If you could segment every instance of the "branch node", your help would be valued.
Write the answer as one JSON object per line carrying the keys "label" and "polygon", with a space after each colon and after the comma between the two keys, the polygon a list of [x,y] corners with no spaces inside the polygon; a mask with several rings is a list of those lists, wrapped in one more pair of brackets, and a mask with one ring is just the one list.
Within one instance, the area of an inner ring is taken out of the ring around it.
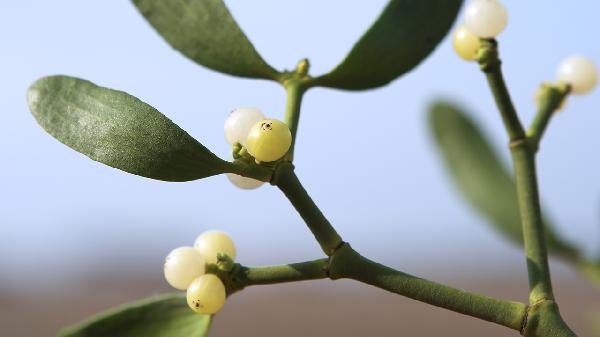
{"label": "branch node", "polygon": [[323,269],[327,277],[328,278],[332,279],[330,273],[331,266],[334,256],[335,258],[336,253],[346,246],[350,246],[348,242],[342,241],[336,246],[336,247],[332,249],[329,256],[328,257],[327,262],[324,266]]}
{"label": "branch node", "polygon": [[481,39],[481,47],[479,50],[477,58],[480,66],[481,71],[485,73],[489,73],[494,71],[500,68],[501,62],[499,58],[497,45],[497,41],[494,39]]}

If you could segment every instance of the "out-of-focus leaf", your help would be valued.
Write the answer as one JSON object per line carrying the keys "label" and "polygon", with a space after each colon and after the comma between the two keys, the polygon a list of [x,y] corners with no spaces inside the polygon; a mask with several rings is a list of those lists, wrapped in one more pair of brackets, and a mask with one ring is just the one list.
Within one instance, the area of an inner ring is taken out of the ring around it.
{"label": "out-of-focus leaf", "polygon": [[86,155],[92,159],[127,172],[154,179],[169,181],[188,181],[233,171],[231,164],[220,159],[153,107],[126,93],[98,86],[86,80],[65,76],[52,76],[38,80],[29,88],[28,95],[29,107],[38,123],[50,134],[66,145]]}
{"label": "out-of-focus leaf", "polygon": [[447,33],[455,19],[461,4],[463,0],[391,0],[379,17],[355,45],[343,61],[329,73],[314,79],[310,85],[352,90],[362,90],[382,86],[411,70],[424,60],[434,49]]}
{"label": "out-of-focus leaf", "polygon": [[185,298],[182,294],[168,294],[124,305],[93,317],[77,325],[64,329],[59,336],[66,337],[203,337],[207,335],[210,327],[212,316],[208,315],[199,315],[195,313],[188,307]]}
{"label": "out-of-focus leaf", "polygon": [[140,12],[163,38],[174,48],[187,57],[199,64],[217,71],[237,76],[255,78],[274,79],[278,78],[278,72],[265,62],[239,27],[222,0],[131,0]]}
{"label": "out-of-focus leaf", "polygon": [[[477,126],[458,107],[442,101],[432,105],[429,111],[429,125],[435,141],[450,175],[464,197],[476,210],[489,219],[496,229],[507,237],[522,244],[522,232],[515,184],[513,179]],[[576,248],[561,239],[555,232],[545,216],[545,231],[549,248],[553,253],[570,258],[578,258],[578,252]]]}
{"label": "out-of-focus leaf", "polygon": [[600,310],[597,310],[597,311],[593,313],[593,316],[591,320],[590,319],[592,326],[592,331],[595,337],[600,337]]}
{"label": "out-of-focus leaf", "polygon": [[578,265],[583,274],[590,280],[598,287],[600,288],[600,259],[595,260],[587,260],[579,261]]}

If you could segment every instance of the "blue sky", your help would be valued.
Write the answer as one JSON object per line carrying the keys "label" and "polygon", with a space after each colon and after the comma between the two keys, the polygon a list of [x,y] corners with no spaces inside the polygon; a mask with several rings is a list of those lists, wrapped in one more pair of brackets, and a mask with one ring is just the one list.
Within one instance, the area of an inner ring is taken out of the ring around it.
{"label": "blue sky", "polygon": [[[129,92],[157,108],[222,158],[230,153],[221,128],[229,111],[238,106],[257,106],[270,116],[282,119],[285,91],[271,82],[232,78],[198,66],[167,46],[127,1],[11,1],[0,14],[0,40],[4,44],[0,65],[0,139],[3,155],[0,171],[0,264],[4,281],[14,284],[41,269],[54,271],[49,283],[96,269],[149,260],[160,271],[163,256],[172,248],[192,243],[196,235],[207,229],[219,228],[228,231],[237,242],[240,262],[250,264],[276,264],[320,257],[320,250],[303,223],[279,191],[269,186],[251,192],[236,190],[223,175],[189,183],[163,183],[130,175],[97,163],[55,141],[38,126],[26,108],[25,91],[34,80],[45,75],[64,74],[85,78],[98,84]],[[459,197],[441,165],[426,128],[424,108],[435,97],[447,97],[464,104],[491,137],[508,163],[504,134],[490,94],[476,65],[456,58],[447,38],[419,68],[384,88],[360,93],[323,89],[311,90],[305,97],[298,136],[296,160],[297,173],[317,203],[347,241],[367,255],[406,270],[427,275],[432,269],[450,272],[456,269],[446,261],[458,261],[467,268],[479,266],[485,261],[525,268],[520,251],[496,235]],[[301,58],[309,57],[313,76],[334,68],[381,10],[387,1],[310,1],[297,2],[279,1],[227,1],[233,15],[264,58],[277,69],[292,68]],[[563,235],[593,253],[600,245],[600,160],[597,149],[600,142],[600,89],[590,95],[571,98],[564,112],[554,119],[538,157],[543,202]],[[530,121],[534,110],[533,93],[540,81],[553,80],[557,63],[571,54],[583,54],[600,63],[600,50],[595,40],[600,28],[600,2],[590,0],[549,5],[548,1],[504,1],[509,11],[509,26],[499,39],[507,82],[524,121]]]}

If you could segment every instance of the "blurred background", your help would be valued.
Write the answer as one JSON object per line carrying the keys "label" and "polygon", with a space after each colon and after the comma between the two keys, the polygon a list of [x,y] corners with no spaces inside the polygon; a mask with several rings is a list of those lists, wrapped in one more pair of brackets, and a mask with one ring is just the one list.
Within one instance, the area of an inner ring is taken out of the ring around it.
{"label": "blurred background", "polygon": [[[278,190],[266,185],[255,191],[239,191],[223,175],[188,183],[166,183],[134,176],[95,162],[57,142],[39,127],[27,109],[25,89],[39,77],[61,73],[88,79],[97,84],[126,91],[157,108],[222,158],[229,158],[230,148],[223,137],[223,123],[230,110],[242,106],[258,106],[269,116],[282,119],[286,93],[275,83],[233,78],[199,67],[170,48],[127,1],[22,1],[5,3],[0,14],[0,39],[3,45],[0,66],[0,297],[0,336],[54,336],[61,326],[72,324],[101,309],[170,290],[162,276],[163,257],[173,248],[192,244],[196,236],[207,229],[224,229],[237,241],[239,262],[250,266],[289,263],[321,257],[320,249],[302,221]],[[525,302],[527,295],[527,276],[521,249],[504,240],[462,200],[441,165],[425,123],[427,103],[441,96],[463,104],[489,135],[508,164],[504,133],[490,94],[476,64],[463,62],[455,55],[448,37],[420,67],[384,88],[358,93],[314,88],[305,96],[296,152],[297,175],[342,236],[364,255],[409,273],[489,295]],[[349,281],[319,281],[248,289],[230,298],[213,326],[213,336],[282,336],[328,335],[335,336],[459,335],[513,336],[512,331]],[[312,76],[325,73],[337,64],[384,7],[386,1],[309,1],[296,2],[280,1],[226,1],[235,18],[263,57],[277,69],[291,69],[303,57],[310,58]],[[539,154],[539,176],[543,201],[561,234],[591,255],[600,254],[600,160],[597,156],[600,94],[598,89],[589,96],[570,98],[566,109],[554,119]],[[565,3],[504,0],[509,12],[509,26],[499,38],[506,79],[524,121],[529,122],[534,110],[533,94],[540,82],[554,79],[556,66],[564,57],[583,53],[600,64],[600,50],[594,40],[600,28],[600,2],[589,0]],[[557,296],[564,315],[581,337],[592,334],[593,311],[600,312],[600,291],[560,261],[551,262]]]}

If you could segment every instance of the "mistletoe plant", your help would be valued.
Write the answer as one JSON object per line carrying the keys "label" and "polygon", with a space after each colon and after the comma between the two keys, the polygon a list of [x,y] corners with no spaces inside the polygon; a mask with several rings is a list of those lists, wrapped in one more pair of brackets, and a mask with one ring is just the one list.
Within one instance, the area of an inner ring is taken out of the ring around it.
{"label": "mistletoe plant", "polygon": [[274,81],[286,88],[287,100],[283,121],[265,117],[258,109],[240,108],[231,113],[225,124],[225,135],[232,148],[232,162],[219,158],[153,107],[126,93],[98,86],[86,80],[65,76],[51,76],[36,81],[28,91],[29,106],[38,123],[59,141],[97,161],[136,175],[166,181],[190,181],[224,173],[239,187],[249,189],[268,183],[280,189],[299,213],[322,248],[324,259],[269,267],[247,267],[235,262],[235,245],[227,234],[217,231],[204,232],[191,247],[180,247],[169,253],[164,266],[165,279],[175,288],[187,291],[187,297],[180,293],[169,294],[134,303],[100,315],[64,331],[64,336],[107,336],[186,337],[207,335],[213,314],[221,308],[227,297],[249,286],[318,279],[352,279],[410,298],[508,327],[526,336],[576,336],[561,317],[552,291],[546,246],[597,276],[599,263],[586,261],[578,251],[543,225],[537,189],[535,155],[544,131],[553,113],[570,93],[585,93],[594,86],[597,77],[594,66],[584,59],[571,59],[561,67],[559,82],[542,86],[538,99],[539,112],[528,132],[523,129],[503,81],[495,38],[507,24],[507,12],[497,0],[474,0],[466,10],[465,25],[455,33],[455,48],[460,57],[478,61],[488,80],[510,138],[516,181],[504,169],[476,128],[454,107],[441,103],[433,106],[431,119],[436,138],[453,174],[465,195],[505,233],[524,243],[530,282],[529,303],[506,301],[453,288],[395,270],[364,257],[345,242],[309,196],[294,171],[293,157],[303,95],[314,86],[350,90],[364,90],[383,86],[413,69],[431,53],[449,30],[461,6],[462,0],[391,0],[378,18],[337,67],[321,76],[309,76],[309,60],[301,60],[293,71],[277,71],[261,57],[235,22],[222,0],[133,0],[134,4],[153,27],[171,46],[198,64],[220,72],[236,76]]}

